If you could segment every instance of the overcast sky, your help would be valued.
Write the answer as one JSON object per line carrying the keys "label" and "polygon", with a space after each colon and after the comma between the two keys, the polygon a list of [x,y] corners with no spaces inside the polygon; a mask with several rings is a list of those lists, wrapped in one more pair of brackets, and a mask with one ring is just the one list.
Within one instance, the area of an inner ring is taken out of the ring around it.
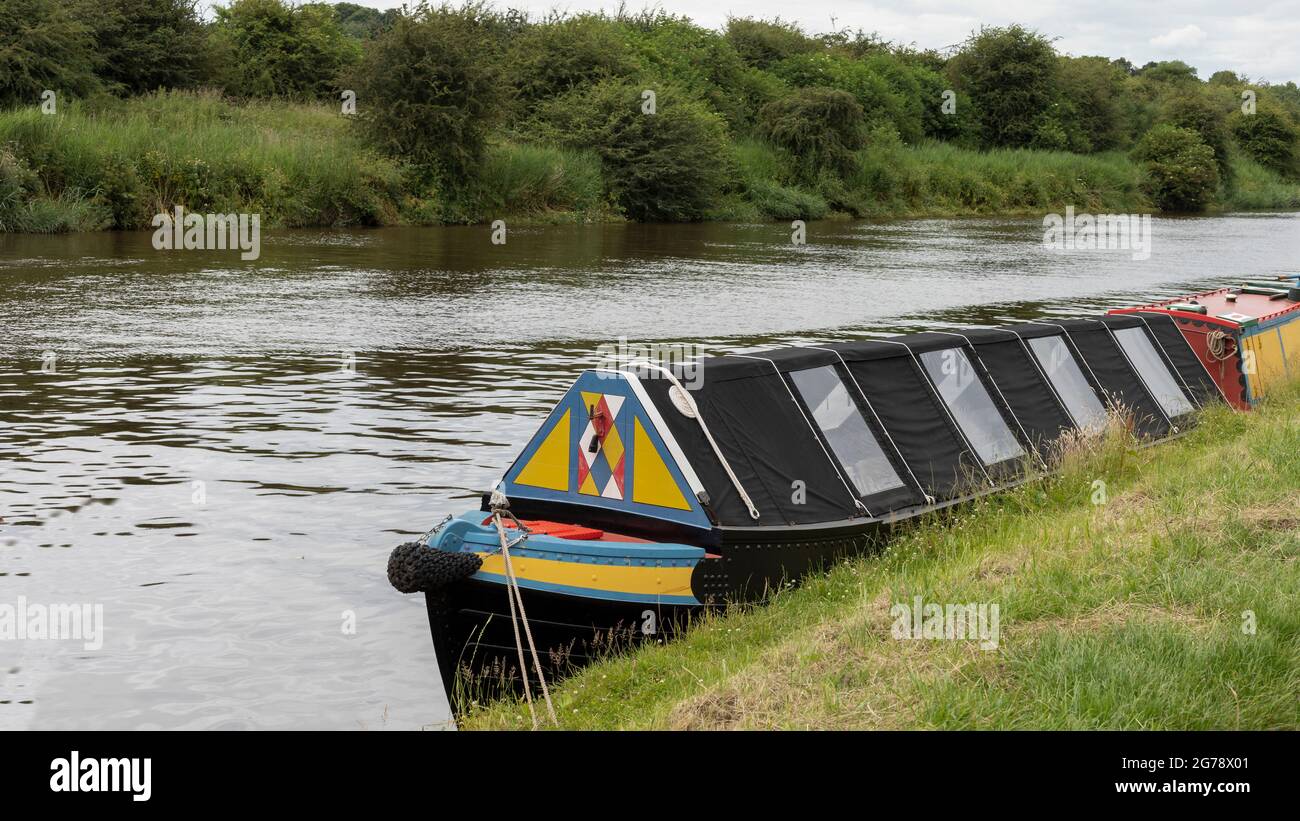
{"label": "overcast sky", "polygon": [[[1159,3],[1140,0],[1001,0],[967,4],[953,0],[874,0],[868,3],[851,0],[666,0],[650,4],[710,27],[720,27],[729,15],[794,20],[813,33],[846,27],[877,32],[887,39],[934,49],[959,43],[978,25],[1003,25],[1016,21],[1057,39],[1059,51],[1076,55],[1096,54],[1127,58],[1138,66],[1152,60],[1180,59],[1198,68],[1202,80],[1221,68],[1270,82],[1300,81],[1300,0],[1269,2],[1250,0],[1168,0]],[[498,8],[513,6],[537,14],[556,8],[571,11],[616,9],[618,0],[497,0]],[[351,0],[377,9],[401,5],[393,0]],[[648,5],[640,0],[627,0],[629,9]]]}

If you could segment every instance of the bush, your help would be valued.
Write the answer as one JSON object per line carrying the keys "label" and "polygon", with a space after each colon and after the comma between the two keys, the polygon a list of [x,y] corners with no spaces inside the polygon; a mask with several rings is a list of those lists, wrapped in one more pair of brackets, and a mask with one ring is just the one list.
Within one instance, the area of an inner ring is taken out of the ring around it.
{"label": "bush", "polygon": [[338,76],[340,71],[360,58],[361,50],[358,43],[343,33],[330,7],[319,4],[291,6],[282,0],[234,0],[229,6],[216,8],[216,21],[212,31],[213,61],[222,65],[220,83],[229,94],[241,97],[337,98],[339,89]]}
{"label": "bush", "polygon": [[1080,153],[1108,150],[1119,146],[1124,140],[1122,112],[1119,102],[1122,98],[1124,75],[1120,69],[1104,57],[1060,57],[1059,62],[1059,79],[1061,118],[1070,150]]}
{"label": "bush", "polygon": [[729,18],[724,35],[747,65],[765,70],[777,62],[798,54],[812,52],[818,50],[817,42],[810,38],[796,25],[775,20],[770,22],[743,18]]}
{"label": "bush", "polygon": [[91,92],[98,86],[93,71],[95,65],[93,36],[90,29],[58,0],[4,0],[0,5],[0,107],[27,106],[42,103],[41,95],[47,89],[55,92],[59,101]]}
{"label": "bush", "polygon": [[84,19],[92,21],[96,50],[101,62],[97,74],[108,90],[118,94],[135,95],[159,89],[179,89],[195,87],[207,81],[207,36],[197,12],[195,0],[81,0],[85,5]]}
{"label": "bush", "polygon": [[783,84],[769,74],[746,65],[729,41],[719,32],[697,26],[685,18],[672,17],[661,13],[647,13],[625,27],[625,34],[643,71],[653,76],[662,78],[687,91],[725,118],[733,131],[743,131],[752,126],[756,112],[764,104],[780,96],[785,90]]}
{"label": "bush", "polygon": [[601,15],[587,14],[530,26],[510,44],[505,61],[508,80],[516,95],[525,118],[537,103],[562,95],[578,87],[585,87],[605,79],[630,76],[636,72],[635,62],[617,24]]}
{"label": "bush", "polygon": [[1053,47],[1046,37],[1018,26],[1006,28],[983,28],[966,42],[961,52],[949,63],[949,75],[956,86],[969,94],[979,121],[981,138],[985,146],[1025,147],[1033,144],[1042,124],[1042,119],[1057,98],[1057,62]]}
{"label": "bush", "polygon": [[866,132],[862,107],[851,93],[835,89],[814,87],[799,89],[787,96],[764,107],[759,116],[759,133],[767,140],[789,153],[794,164],[796,180],[812,184],[826,172],[842,177],[850,174],[857,168],[853,152],[864,146]]}
{"label": "bush", "polygon": [[428,179],[441,178],[450,188],[463,186],[481,163],[488,134],[501,116],[503,100],[501,75],[490,55],[496,41],[477,9],[422,8],[414,14],[399,17],[392,27],[372,41],[362,61],[347,76],[348,85],[357,93],[359,119],[370,140],[386,153],[413,163]]}
{"label": "bush", "polygon": [[[1226,181],[1230,176],[1229,159],[1229,148],[1230,134],[1227,123],[1228,112],[1231,108],[1231,92],[1227,92],[1227,99],[1216,100],[1205,88],[1185,88],[1166,101],[1161,112],[1160,122],[1193,131],[1212,149],[1220,176]],[[1225,91],[1220,87],[1215,87],[1220,91]]]}
{"label": "bush", "polygon": [[721,118],[684,92],[660,83],[651,84],[658,89],[655,114],[643,113],[642,84],[610,80],[552,101],[542,107],[532,130],[560,144],[594,151],[600,156],[610,197],[628,218],[639,221],[686,221],[702,219],[721,193],[730,175],[723,160],[727,155],[726,126]]}
{"label": "bush", "polygon": [[1278,106],[1260,100],[1254,114],[1234,113],[1229,119],[1229,127],[1239,146],[1247,155],[1263,166],[1285,177],[1292,178],[1300,177],[1300,160],[1297,156],[1297,145],[1300,141],[1300,130],[1285,110]]}
{"label": "bush", "polygon": [[771,72],[789,84],[801,88],[815,88],[834,89],[852,94],[861,108],[864,121],[869,124],[889,123],[911,140],[920,139],[922,128],[919,109],[909,111],[910,101],[892,87],[890,79],[865,62],[834,54],[818,53],[796,55],[781,61],[772,67]]}
{"label": "bush", "polygon": [[1145,177],[1144,189],[1153,202],[1162,210],[1183,211],[1202,211],[1215,195],[1220,180],[1213,150],[1192,130],[1164,124],[1153,128],[1140,140],[1133,153],[1134,159],[1143,165]]}

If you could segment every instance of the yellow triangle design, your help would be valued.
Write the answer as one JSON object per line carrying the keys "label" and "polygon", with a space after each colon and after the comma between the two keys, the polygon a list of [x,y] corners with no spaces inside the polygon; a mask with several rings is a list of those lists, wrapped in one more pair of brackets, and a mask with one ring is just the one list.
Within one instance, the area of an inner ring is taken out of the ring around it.
{"label": "yellow triangle design", "polygon": [[632,502],[685,510],[691,509],[667,466],[637,417],[634,423]]}
{"label": "yellow triangle design", "polygon": [[537,449],[532,457],[516,477],[515,483],[523,485],[561,491],[569,490],[570,427],[570,411],[566,410],[563,415]]}

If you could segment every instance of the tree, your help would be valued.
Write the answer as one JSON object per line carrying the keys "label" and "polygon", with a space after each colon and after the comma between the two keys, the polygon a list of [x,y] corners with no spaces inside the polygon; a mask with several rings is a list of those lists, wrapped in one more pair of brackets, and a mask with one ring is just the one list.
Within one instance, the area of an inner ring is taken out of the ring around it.
{"label": "tree", "polygon": [[411,13],[399,16],[391,28],[374,38],[361,61],[345,75],[348,86],[357,93],[358,117],[370,140],[385,152],[407,160],[454,189],[463,185],[476,171],[482,159],[488,135],[502,117],[503,85],[493,54],[497,41],[478,9],[431,8],[423,4]]}
{"label": "tree", "polygon": [[1258,163],[1286,177],[1294,179],[1300,177],[1300,159],[1297,155],[1297,146],[1300,142],[1300,131],[1294,121],[1282,107],[1266,98],[1260,98],[1253,114],[1238,111],[1231,116],[1229,124],[1232,133],[1241,149]]}
{"label": "tree", "polygon": [[716,202],[729,177],[722,159],[727,155],[726,127],[722,118],[685,92],[665,83],[651,83],[657,90],[654,114],[644,108],[643,84],[618,80],[609,80],[586,89],[580,89],[542,105],[532,131],[539,136],[569,147],[593,150],[600,156],[609,194],[627,217],[639,221],[684,221],[701,219]]}
{"label": "tree", "polygon": [[1061,57],[1059,79],[1061,119],[1070,150],[1082,153],[1107,150],[1115,147],[1123,141],[1122,112],[1120,105],[1123,89],[1123,71],[1104,57]]}
{"label": "tree", "polygon": [[966,42],[962,50],[950,63],[949,76],[957,86],[968,94],[979,119],[982,141],[989,146],[1023,147],[1031,145],[1039,134],[1042,120],[1056,99],[1058,69],[1055,52],[1050,41],[1036,32],[1015,25],[1007,28],[984,27]]}
{"label": "tree", "polygon": [[1140,141],[1133,151],[1134,159],[1141,163],[1144,171],[1144,190],[1161,210],[1182,211],[1200,211],[1211,201],[1217,190],[1220,179],[1212,148],[1204,143],[1196,132],[1168,124],[1154,126]]}
{"label": "tree", "polygon": [[759,114],[759,133],[768,140],[789,153],[794,163],[799,181],[813,184],[825,171],[844,178],[858,166],[853,152],[863,147],[866,139],[863,109],[852,94],[838,89],[814,87],[799,89],[786,97],[765,106]]}
{"label": "tree", "polygon": [[1197,69],[1181,61],[1173,60],[1174,61],[1149,62],[1142,67],[1139,72],[1140,76],[1157,82],[1174,83],[1181,83],[1198,82]]}
{"label": "tree", "polygon": [[61,96],[81,96],[96,89],[93,31],[57,0],[6,0],[0,3],[0,107],[39,105],[46,90],[54,91],[57,99]]}
{"label": "tree", "polygon": [[399,14],[397,9],[380,10],[347,2],[334,3],[336,19],[344,33],[351,37],[362,40],[370,38],[392,26]]}
{"label": "tree", "polygon": [[1219,175],[1226,181],[1229,177],[1229,149],[1230,135],[1227,123],[1227,110],[1225,106],[1211,98],[1204,88],[1190,87],[1168,99],[1162,109],[1160,122],[1191,130],[1197,134],[1203,142],[1212,149],[1218,167]]}
{"label": "tree", "polygon": [[213,39],[218,58],[226,67],[223,87],[231,95],[255,97],[282,96],[300,98],[336,97],[340,86],[338,82],[340,71],[360,58],[361,50],[358,43],[344,34],[331,7],[317,4],[292,6],[281,0],[234,0],[229,6],[217,8]]}
{"label": "tree", "polygon": [[797,54],[813,52],[819,49],[818,44],[804,33],[797,25],[776,20],[770,22],[743,18],[728,18],[725,35],[745,63],[764,70],[777,62]]}
{"label": "tree", "polygon": [[196,0],[84,0],[83,18],[93,21],[95,44],[101,63],[98,73],[107,88],[115,93],[134,95],[164,88],[187,88],[202,84],[205,79],[206,32],[196,10]]}
{"label": "tree", "polygon": [[574,17],[554,20],[527,28],[510,45],[505,62],[509,80],[525,113],[538,102],[564,94],[577,87],[586,87],[610,78],[631,76],[637,68],[630,49],[616,23],[600,15],[587,14]]}

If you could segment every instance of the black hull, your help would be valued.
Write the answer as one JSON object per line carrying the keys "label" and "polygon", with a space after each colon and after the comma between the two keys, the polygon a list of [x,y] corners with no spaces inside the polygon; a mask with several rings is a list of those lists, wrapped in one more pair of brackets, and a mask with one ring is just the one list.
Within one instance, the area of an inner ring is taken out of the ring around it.
{"label": "black hull", "polygon": [[[426,594],[426,603],[439,666],[448,697],[457,712],[463,712],[469,701],[495,698],[508,693],[522,694],[518,655],[506,588],[502,585],[469,578],[440,593]],[[591,599],[521,587],[525,610],[540,662],[548,682],[555,681],[598,658],[652,641],[667,641],[705,608],[699,605],[664,605]],[[518,626],[533,693],[539,689],[522,623]]]}
{"label": "black hull", "polygon": [[[557,681],[597,658],[634,648],[647,641],[663,642],[681,633],[701,612],[734,603],[759,602],[776,590],[839,559],[870,551],[886,537],[892,526],[877,522],[829,528],[771,528],[724,531],[717,557],[699,563],[691,583],[701,605],[663,605],[595,599],[524,588],[522,592],[529,623],[547,681]],[[470,577],[426,598],[431,631],[446,692],[455,712],[463,713],[471,702],[522,693],[518,657],[506,589],[500,584]],[[534,694],[538,689],[525,639],[524,649]]]}

